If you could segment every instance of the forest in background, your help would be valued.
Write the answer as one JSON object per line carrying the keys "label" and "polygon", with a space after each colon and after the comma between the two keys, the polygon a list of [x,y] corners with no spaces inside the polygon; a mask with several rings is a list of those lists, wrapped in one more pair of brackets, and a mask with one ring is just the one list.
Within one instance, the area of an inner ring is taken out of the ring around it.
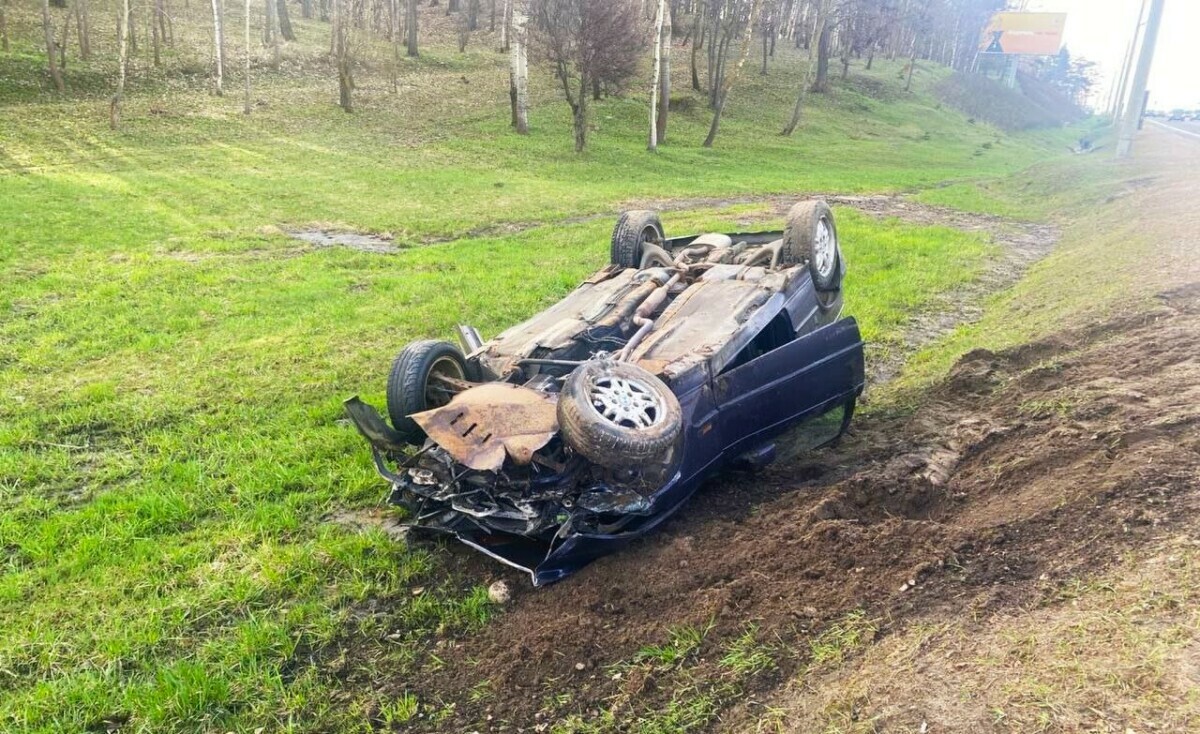
{"label": "forest in background", "polygon": [[[506,64],[512,128],[519,134],[527,133],[531,66],[536,70],[535,83],[551,86],[570,109],[575,150],[587,147],[591,103],[609,95],[644,94],[648,102],[647,143],[652,150],[667,139],[670,113],[681,101],[671,93],[672,66],[685,67],[691,91],[701,94],[712,117],[704,147],[714,145],[729,96],[743,74],[773,74],[777,47],[786,43],[808,58],[802,69],[782,69],[793,74],[791,115],[779,125],[782,136],[794,134],[811,95],[828,93],[831,79],[847,79],[853,66],[869,71],[879,57],[901,61],[905,92],[919,61],[931,61],[967,75],[990,75],[999,61],[979,52],[980,30],[992,13],[1005,8],[1004,0],[323,0],[209,0],[41,0],[37,6],[1,0],[0,43],[4,52],[41,58],[41,65],[14,67],[15,83],[30,82],[53,95],[66,96],[82,91],[109,96],[109,123],[119,128],[126,94],[138,92],[147,78],[184,80],[215,96],[239,95],[245,114],[253,114],[256,84],[295,68],[327,76],[343,111],[352,112],[362,103],[355,90],[375,84],[398,96],[429,38],[454,38],[460,55],[485,49]],[[1027,65],[1021,86],[1035,87],[1037,96],[1055,98],[1047,107],[1082,107],[1094,82],[1092,64],[1064,51]]]}

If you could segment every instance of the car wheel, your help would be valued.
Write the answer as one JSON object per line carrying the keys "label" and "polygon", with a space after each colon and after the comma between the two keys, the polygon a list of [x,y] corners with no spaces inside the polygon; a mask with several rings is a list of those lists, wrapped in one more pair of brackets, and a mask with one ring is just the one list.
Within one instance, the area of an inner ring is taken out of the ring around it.
{"label": "car wheel", "polygon": [[647,241],[661,245],[665,239],[664,231],[660,218],[656,212],[645,210],[630,210],[622,213],[613,231],[611,242],[610,263],[627,268],[639,268],[643,254],[643,246]]}
{"label": "car wheel", "polygon": [[788,266],[807,263],[815,286],[820,291],[838,291],[841,286],[842,272],[836,227],[831,209],[822,199],[798,202],[789,210],[780,256],[781,264]]}
{"label": "car wheel", "polygon": [[464,357],[458,347],[448,342],[435,340],[422,340],[408,344],[394,360],[387,384],[387,405],[389,416],[396,431],[410,444],[419,445],[424,441],[425,432],[408,416],[447,404],[454,393],[433,379],[437,375],[459,380],[466,380],[467,369]]}
{"label": "car wheel", "polygon": [[634,468],[662,460],[678,438],[682,426],[681,409],[677,398],[663,382],[650,373],[632,364],[605,360],[587,362],[577,368],[567,377],[559,397],[557,413],[563,439],[571,448],[597,465],[612,469]]}

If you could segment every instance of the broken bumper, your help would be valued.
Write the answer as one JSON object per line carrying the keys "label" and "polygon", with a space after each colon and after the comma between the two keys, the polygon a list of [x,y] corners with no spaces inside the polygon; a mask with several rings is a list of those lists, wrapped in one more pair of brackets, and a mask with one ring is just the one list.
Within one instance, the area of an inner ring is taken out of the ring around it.
{"label": "broken bumper", "polygon": [[[503,503],[511,512],[495,505],[485,508],[466,506],[456,501],[457,493],[445,493],[425,478],[419,464],[424,453],[438,448],[429,446],[392,464],[407,448],[398,434],[382,419],[377,410],[355,397],[344,402],[348,414],[358,431],[368,440],[377,472],[393,486],[389,501],[410,512],[409,527],[432,534],[449,535],[500,562],[528,573],[535,587],[559,581],[595,559],[611,553],[636,538],[654,529],[687,499],[694,487],[685,487],[677,472],[655,490],[651,501],[635,495],[637,500],[605,509],[609,523],[602,529],[579,520],[569,506],[552,512],[549,528],[544,521],[537,532],[527,533],[532,511],[522,512],[521,501]],[[549,477],[541,483],[547,487],[565,478]],[[595,516],[595,512],[583,511],[579,515]]]}

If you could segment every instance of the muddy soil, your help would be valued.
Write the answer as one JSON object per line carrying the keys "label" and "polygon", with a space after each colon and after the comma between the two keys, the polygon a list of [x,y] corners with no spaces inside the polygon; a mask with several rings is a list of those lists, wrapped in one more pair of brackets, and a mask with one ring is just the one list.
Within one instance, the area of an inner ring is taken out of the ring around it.
{"label": "muddy soil", "polygon": [[[751,622],[786,649],[798,650],[751,686],[766,692],[805,665],[805,640],[856,608],[882,621],[879,635],[919,614],[980,614],[1026,603],[1053,584],[1103,569],[1130,547],[1169,530],[1200,509],[1200,286],[1161,293],[1159,308],[999,353],[976,351],[965,356],[919,410],[907,417],[879,417],[861,422],[841,445],[814,455],[806,463],[712,481],[667,528],[551,587],[534,591],[524,577],[450,544],[440,549],[476,584],[507,579],[515,598],[483,631],[465,640],[440,642],[412,676],[370,684],[387,695],[409,691],[424,699],[456,703],[450,720],[414,726],[417,731],[545,731],[546,723],[573,714],[589,720],[618,700],[630,716],[665,706],[674,693],[647,680],[614,679],[610,666],[631,659],[642,646],[663,642],[670,627],[712,625],[697,655],[712,659]],[[738,730],[739,716],[753,716],[742,706],[708,728]],[[546,703],[563,690],[572,696],[560,705]],[[486,680],[490,696],[471,696]]]}

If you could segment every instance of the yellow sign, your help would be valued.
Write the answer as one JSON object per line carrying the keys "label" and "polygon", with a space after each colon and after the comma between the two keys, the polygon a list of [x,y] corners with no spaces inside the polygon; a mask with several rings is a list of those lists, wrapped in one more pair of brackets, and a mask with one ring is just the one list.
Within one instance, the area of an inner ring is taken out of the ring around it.
{"label": "yellow sign", "polygon": [[1060,13],[1002,12],[994,14],[984,32],[980,48],[983,53],[1038,55],[1054,55],[1060,52],[1067,14]]}

